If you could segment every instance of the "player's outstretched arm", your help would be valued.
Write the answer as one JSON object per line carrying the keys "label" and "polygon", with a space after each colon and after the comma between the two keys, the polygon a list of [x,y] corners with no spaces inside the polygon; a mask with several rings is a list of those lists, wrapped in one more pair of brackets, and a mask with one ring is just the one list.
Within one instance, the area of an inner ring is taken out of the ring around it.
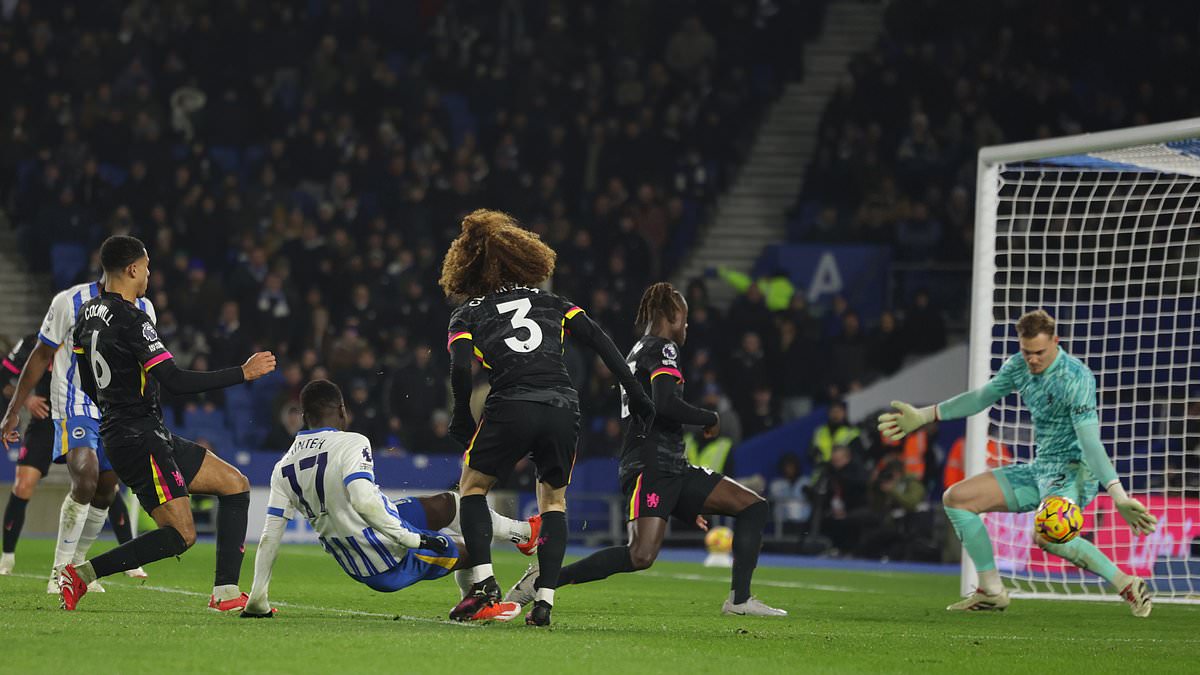
{"label": "player's outstretched arm", "polygon": [[564,327],[577,339],[596,353],[618,380],[629,396],[629,405],[632,412],[642,419],[650,419],[655,413],[654,403],[634,377],[612,340],[604,330],[583,312],[577,312],[565,321]]}
{"label": "player's outstretched arm", "polygon": [[968,417],[983,411],[1007,395],[1008,391],[993,380],[978,389],[962,393],[939,404],[918,408],[902,401],[891,401],[895,412],[881,414],[878,419],[878,428],[885,438],[894,441],[902,439],[907,435],[934,421]]}
{"label": "player's outstretched arm", "polygon": [[462,337],[450,343],[451,367],[450,379],[453,398],[453,410],[449,431],[449,435],[465,447],[469,442],[477,426],[470,409],[470,399],[472,388],[472,376],[473,342],[470,337]]}
{"label": "player's outstretched arm", "polygon": [[362,478],[351,480],[347,485],[352,507],[375,531],[406,548],[415,549],[429,549],[439,554],[449,549],[449,539],[441,535],[427,536],[404,527],[404,522],[389,513],[384,504],[387,498],[372,481]]}
{"label": "player's outstretched arm", "polygon": [[286,526],[285,518],[273,515],[267,515],[262,534],[256,551],[253,584],[246,606],[240,616],[244,618],[270,618],[273,614],[268,598],[269,586],[280,543]]}
{"label": "player's outstretched arm", "polygon": [[29,395],[37,385],[43,376],[58,349],[39,341],[38,345],[32,350],[21,371],[17,381],[16,390],[0,423],[0,436],[6,447],[9,442],[18,440],[16,429],[19,422],[20,410]]}
{"label": "player's outstretched arm", "polygon": [[149,372],[170,392],[177,395],[199,393],[227,387],[261,378],[275,369],[276,357],[270,352],[254,353],[241,367],[232,367],[214,371],[193,371],[179,368],[171,357],[150,365]]}
{"label": "player's outstretched arm", "polygon": [[1122,518],[1126,521],[1134,533],[1141,535],[1153,533],[1157,527],[1157,518],[1138,500],[1127,495],[1113,466],[1101,439],[1097,420],[1092,419],[1074,424],[1076,435],[1081,447],[1084,460],[1089,469],[1105,488]]}

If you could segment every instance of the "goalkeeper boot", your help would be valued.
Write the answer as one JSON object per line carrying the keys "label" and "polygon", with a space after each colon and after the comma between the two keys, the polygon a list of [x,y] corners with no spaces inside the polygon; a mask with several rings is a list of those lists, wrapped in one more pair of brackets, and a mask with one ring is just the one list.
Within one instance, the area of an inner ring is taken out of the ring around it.
{"label": "goalkeeper boot", "polygon": [[508,592],[504,597],[504,601],[509,602],[514,602],[522,606],[527,605],[534,601],[536,591],[535,584],[539,576],[540,569],[537,562],[530,564],[523,576],[519,580]]}
{"label": "goalkeeper boot", "polygon": [[745,601],[741,603],[733,603],[733,592],[731,591],[729,596],[724,603],[722,609],[722,613],[726,615],[783,617],[789,615],[786,610],[771,607],[762,602],[752,595]]}
{"label": "goalkeeper boot", "polygon": [[1141,577],[1134,577],[1130,583],[1120,592],[1120,596],[1129,604],[1132,613],[1135,617],[1144,618],[1150,615],[1152,608],[1152,596],[1148,584]]}
{"label": "goalkeeper boot", "polygon": [[549,626],[551,623],[551,615],[552,605],[544,600],[539,600],[534,603],[533,607],[526,616],[526,626]]}
{"label": "goalkeeper boot", "polygon": [[501,591],[494,576],[489,576],[488,578],[473,585],[466,595],[450,612],[449,618],[456,621],[465,621],[469,620],[485,608],[494,604],[500,600]]}
{"label": "goalkeeper boot", "polygon": [[1002,611],[1008,607],[1010,603],[1009,595],[1007,589],[1002,588],[1000,592],[995,594],[989,594],[977,587],[973,593],[962,600],[948,606],[947,611]]}

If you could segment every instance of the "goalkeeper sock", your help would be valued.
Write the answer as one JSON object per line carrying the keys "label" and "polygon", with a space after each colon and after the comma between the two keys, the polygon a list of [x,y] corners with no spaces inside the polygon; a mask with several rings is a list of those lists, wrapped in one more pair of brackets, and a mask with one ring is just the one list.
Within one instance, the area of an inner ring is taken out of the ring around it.
{"label": "goalkeeper sock", "polygon": [[980,589],[989,594],[999,593],[1002,588],[997,574],[986,574],[996,571],[992,545],[985,526],[979,515],[962,509],[946,506],[945,511],[964,547],[979,573]]}
{"label": "goalkeeper sock", "polygon": [[1081,569],[1092,572],[1102,577],[1111,585],[1119,591],[1125,588],[1130,581],[1130,577],[1123,573],[1119,569],[1112,561],[1091,542],[1081,537],[1077,537],[1071,541],[1064,544],[1054,544],[1039,540],[1039,545],[1048,552],[1065,559]]}
{"label": "goalkeeper sock", "polygon": [[558,578],[557,587],[573,584],[581,584],[606,578],[612,574],[633,572],[634,568],[629,548],[625,546],[614,546],[597,551],[587,557],[561,569]]}
{"label": "goalkeeper sock", "polygon": [[731,584],[734,605],[746,602],[750,596],[751,579],[757,564],[762,544],[763,534],[768,517],[769,510],[766,502],[760,500],[735,515],[733,546],[733,562]]}

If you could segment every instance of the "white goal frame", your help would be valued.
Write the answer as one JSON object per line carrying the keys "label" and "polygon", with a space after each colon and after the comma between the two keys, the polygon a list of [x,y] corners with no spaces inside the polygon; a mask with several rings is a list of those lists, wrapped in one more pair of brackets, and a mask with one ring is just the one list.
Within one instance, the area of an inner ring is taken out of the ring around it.
{"label": "white goal frame", "polygon": [[[981,149],[978,156],[975,230],[969,335],[968,385],[971,390],[981,387],[992,377],[994,311],[993,300],[996,289],[997,228],[1001,171],[1005,165],[1093,153],[1108,153],[1116,161],[1121,161],[1120,149],[1200,138],[1200,117],[1180,121],[1038,141],[992,146]],[[972,476],[988,470],[987,446],[990,418],[986,412],[967,419],[964,458],[965,475]],[[1023,592],[1013,594],[1025,597],[1065,600],[1120,600],[1116,594]],[[976,569],[964,549],[962,557],[962,591],[965,596],[972,591],[976,582]],[[1200,602],[1200,596],[1191,595],[1171,598],[1155,598],[1159,602]],[[1200,171],[1160,171],[1200,177]],[[1155,171],[1152,161],[1138,166],[1145,171]],[[1134,157],[1130,162],[1137,164],[1140,158]]]}

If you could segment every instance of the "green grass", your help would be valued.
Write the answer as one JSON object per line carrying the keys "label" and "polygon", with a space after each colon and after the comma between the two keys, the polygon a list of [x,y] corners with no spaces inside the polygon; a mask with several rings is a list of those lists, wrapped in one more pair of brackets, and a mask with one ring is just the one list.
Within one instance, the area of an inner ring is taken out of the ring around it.
{"label": "green grass", "polygon": [[[23,541],[15,577],[0,577],[0,628],[4,637],[0,671],[16,673],[102,671],[164,675],[182,672],[294,673],[487,672],[723,673],[862,672],[1043,672],[1102,671],[1181,672],[1193,669],[1200,644],[1200,607],[1159,604],[1149,620],[1134,619],[1123,604],[1022,600],[1000,614],[950,615],[942,608],[956,597],[958,580],[950,576],[762,568],[756,574],[756,593],[769,603],[792,612],[785,620],[726,617],[718,613],[728,585],[727,572],[684,563],[660,563],[648,572],[561,590],[552,629],[529,629],[520,622],[482,626],[453,624],[443,620],[458,594],[452,578],[420,584],[395,594],[379,594],[351,581],[316,547],[283,546],[271,593],[281,612],[275,620],[243,620],[205,610],[213,561],[213,545],[199,544],[179,561],[163,561],[147,568],[152,577],[146,585],[121,577],[110,579],[107,594],[88,595],[73,614],[59,610],[56,597],[46,595],[41,572],[51,557],[51,541]],[[499,553],[496,560],[501,583],[514,581],[526,561],[517,554]],[[243,576],[247,589],[252,575],[253,550],[248,550]]]}

